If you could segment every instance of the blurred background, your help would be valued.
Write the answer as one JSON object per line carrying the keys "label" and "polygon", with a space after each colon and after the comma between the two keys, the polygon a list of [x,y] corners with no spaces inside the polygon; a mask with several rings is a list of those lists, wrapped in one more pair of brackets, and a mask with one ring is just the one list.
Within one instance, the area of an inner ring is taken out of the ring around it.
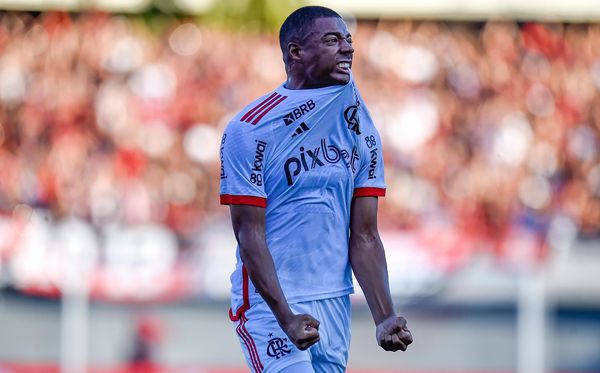
{"label": "blurred background", "polygon": [[596,1],[503,1],[433,0],[418,2],[367,1],[197,0],[0,0],[0,167],[0,372],[247,372],[228,312],[229,275],[234,266],[235,244],[227,208],[218,204],[220,135],[230,118],[248,103],[281,83],[285,76],[276,34],[283,19],[298,6],[316,3],[334,8],[345,16],[355,39],[354,75],[383,138],[388,195],[380,200],[380,229],[387,253],[391,287],[397,310],[407,317],[416,342],[406,353],[387,353],[376,347],[373,322],[358,287],[354,307],[349,372],[600,372],[600,23],[600,9]]}

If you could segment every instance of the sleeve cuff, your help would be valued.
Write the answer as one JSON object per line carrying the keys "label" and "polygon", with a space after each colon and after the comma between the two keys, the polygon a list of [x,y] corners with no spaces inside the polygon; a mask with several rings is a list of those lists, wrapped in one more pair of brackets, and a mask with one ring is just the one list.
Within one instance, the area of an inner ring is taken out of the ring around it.
{"label": "sleeve cuff", "polygon": [[386,192],[386,188],[366,187],[361,187],[359,188],[355,188],[354,191],[353,197],[381,197],[385,196]]}
{"label": "sleeve cuff", "polygon": [[243,195],[237,195],[221,194],[220,197],[220,203],[223,205],[248,205],[260,207],[266,208],[267,204],[267,199],[262,197],[251,196]]}

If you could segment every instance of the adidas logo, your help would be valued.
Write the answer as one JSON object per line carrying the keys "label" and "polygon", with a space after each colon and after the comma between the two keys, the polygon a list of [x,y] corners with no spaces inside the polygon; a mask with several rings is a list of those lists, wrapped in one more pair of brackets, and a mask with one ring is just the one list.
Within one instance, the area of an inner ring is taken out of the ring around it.
{"label": "adidas logo", "polygon": [[309,130],[310,129],[305,122],[302,122],[295,130],[291,137],[293,137],[292,138],[305,132]]}

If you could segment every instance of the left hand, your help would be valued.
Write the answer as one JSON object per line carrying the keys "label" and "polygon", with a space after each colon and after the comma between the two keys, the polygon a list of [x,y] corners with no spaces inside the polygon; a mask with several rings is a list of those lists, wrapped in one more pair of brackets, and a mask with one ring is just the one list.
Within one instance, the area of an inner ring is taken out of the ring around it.
{"label": "left hand", "polygon": [[379,323],[376,328],[376,336],[378,344],[386,351],[406,351],[408,345],[413,342],[412,334],[407,327],[407,323],[405,317],[391,316]]}

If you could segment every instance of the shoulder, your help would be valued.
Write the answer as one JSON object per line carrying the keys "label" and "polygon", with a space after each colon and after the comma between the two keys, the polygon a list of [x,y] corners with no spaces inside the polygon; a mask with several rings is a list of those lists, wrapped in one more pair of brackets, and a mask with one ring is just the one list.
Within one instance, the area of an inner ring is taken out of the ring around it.
{"label": "shoulder", "polygon": [[361,134],[363,132],[377,132],[377,128],[376,128],[370,113],[364,100],[359,90],[354,81],[352,81],[350,85],[350,91],[352,92],[353,100],[353,104],[345,108],[344,113],[344,118],[348,124],[359,128],[357,134]]}
{"label": "shoulder", "polygon": [[237,134],[254,132],[260,127],[256,125],[261,118],[260,117],[265,110],[267,110],[269,105],[273,103],[280,96],[276,91],[272,91],[254,100],[247,105],[232,118],[225,129],[225,133],[229,136]]}
{"label": "shoulder", "polygon": [[288,95],[280,92],[276,89],[258,98],[249,104],[236,115],[233,120],[253,126],[256,126],[264,122],[267,116],[275,111],[282,106],[284,102],[288,99]]}

